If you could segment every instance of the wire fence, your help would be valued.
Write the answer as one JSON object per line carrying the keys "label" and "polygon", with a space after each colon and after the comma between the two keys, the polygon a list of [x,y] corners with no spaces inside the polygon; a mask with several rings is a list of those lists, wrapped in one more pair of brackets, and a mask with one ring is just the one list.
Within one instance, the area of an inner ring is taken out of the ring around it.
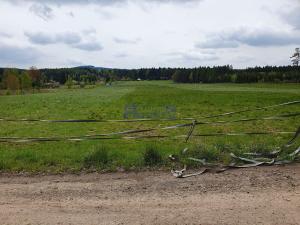
{"label": "wire fence", "polygon": [[[54,142],[63,141],[78,142],[96,140],[123,140],[146,139],[183,139],[187,137],[187,135],[178,135],[174,136],[164,135],[145,135],[143,136],[128,136],[106,137],[98,137],[94,136],[88,137],[82,136],[60,137],[36,137],[31,138],[11,137],[0,137],[0,143],[19,143],[40,142]],[[274,134],[288,135],[295,134],[295,132],[294,131],[286,132],[278,131],[274,131],[276,132],[252,132],[230,133],[215,133],[199,134],[189,135],[192,137],[210,137],[233,136],[244,136],[265,135],[276,135]]]}
{"label": "wire fence", "polygon": [[183,120],[191,121],[203,119],[207,119],[214,118],[223,117],[236,114],[241,114],[241,113],[258,111],[275,108],[293,105],[300,104],[300,99],[299,101],[297,100],[298,101],[294,101],[263,107],[258,107],[250,109],[246,109],[237,111],[223,113],[219,114],[204,116],[200,116],[196,118],[186,118],[164,119],[155,119],[151,118],[137,119],[115,120],[106,120],[100,119],[102,120],[92,119],[79,119],[59,120],[37,119],[24,118],[22,119],[4,118],[0,118],[0,121],[7,122],[37,122],[58,123],[95,123],[100,122],[98,123],[112,122],[121,123],[119,122],[125,123],[140,122],[170,121],[185,121]]}
{"label": "wire fence", "polygon": [[[176,139],[185,138],[186,143],[190,137],[211,137],[230,136],[263,135],[272,135],[276,134],[279,135],[294,134],[296,131],[257,132],[223,133],[193,134],[194,128],[199,125],[213,125],[224,124],[241,123],[257,121],[275,121],[284,120],[300,116],[300,112],[296,112],[287,114],[265,117],[244,118],[235,120],[215,121],[201,121],[199,120],[214,118],[225,117],[230,115],[239,114],[247,112],[259,111],[300,104],[300,101],[293,101],[264,107],[260,107],[212,115],[196,117],[198,119],[192,118],[166,119],[152,119],[150,118],[146,119],[124,120],[91,120],[87,119],[81,120],[54,120],[32,119],[22,119],[0,118],[0,122],[36,122],[59,123],[96,123],[100,122],[115,123],[124,123],[155,121],[181,121],[188,120],[192,122],[162,127],[155,127],[144,129],[137,129],[91,135],[63,137],[0,137],[0,143],[19,143],[42,142],[74,141],[108,140],[113,140],[122,139],[126,140],[143,139],[164,138],[162,139],[171,138]],[[151,135],[127,136],[125,135],[141,134],[154,131],[163,130],[171,130],[186,127],[191,127],[187,135],[168,136],[166,135]]]}

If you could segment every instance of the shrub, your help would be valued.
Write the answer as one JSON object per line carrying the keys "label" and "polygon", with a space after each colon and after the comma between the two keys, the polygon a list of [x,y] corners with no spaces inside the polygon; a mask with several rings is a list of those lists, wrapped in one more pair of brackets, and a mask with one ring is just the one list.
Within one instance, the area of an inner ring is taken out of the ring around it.
{"label": "shrub", "polygon": [[84,159],[84,166],[88,168],[102,168],[104,167],[111,162],[111,160],[109,156],[107,148],[104,146],[97,146],[94,151],[86,156]]}
{"label": "shrub", "polygon": [[148,145],[150,146],[146,146],[146,150],[145,150],[143,158],[144,158],[144,164],[147,166],[154,166],[162,164],[162,157],[156,146],[152,145]]}

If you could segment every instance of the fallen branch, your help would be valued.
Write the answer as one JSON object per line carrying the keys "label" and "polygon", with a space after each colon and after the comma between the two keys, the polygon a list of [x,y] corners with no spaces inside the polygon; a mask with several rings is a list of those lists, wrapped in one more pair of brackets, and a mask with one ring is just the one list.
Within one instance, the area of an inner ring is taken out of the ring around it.
{"label": "fallen branch", "polygon": [[206,162],[206,160],[204,159],[199,159],[191,157],[190,157],[187,159],[194,161],[199,162],[204,166],[216,166],[218,165],[214,164]]}
{"label": "fallen branch", "polygon": [[[177,178],[186,178],[203,174],[209,171],[214,171],[217,173],[223,172],[229,169],[240,168],[248,168],[260,166],[282,165],[293,163],[296,159],[300,153],[300,145],[295,151],[290,154],[289,153],[289,157],[294,158],[291,160],[279,160],[278,157],[278,151],[277,151],[272,152],[277,155],[277,157],[272,159],[270,161],[266,161],[269,160],[268,158],[252,159],[237,156],[233,153],[230,153],[230,156],[234,159],[242,161],[246,163],[247,164],[239,165],[236,163],[232,163],[228,166],[224,166],[220,164],[215,164],[209,163],[204,159],[199,159],[190,157],[187,159],[197,162],[201,163],[202,166],[210,166],[213,168],[206,168],[203,170],[197,173],[190,174],[184,175],[186,171],[186,166],[185,164],[184,169],[180,170],[171,170],[171,173]],[[262,161],[257,161],[259,160],[264,160]]]}
{"label": "fallen branch", "polygon": [[238,159],[242,161],[255,164],[260,163],[260,162],[255,160],[241,157],[236,156],[234,153],[230,153],[230,156],[235,159]]}
{"label": "fallen branch", "polygon": [[171,172],[173,175],[174,176],[177,178],[186,178],[194,176],[197,176],[205,173],[209,170],[207,169],[205,169],[199,172],[191,174],[184,175],[184,174],[186,171],[186,167],[185,165],[184,169],[180,170],[171,170]]}
{"label": "fallen branch", "polygon": [[242,154],[250,156],[255,157],[263,157],[272,158],[276,158],[281,151],[282,150],[277,150],[267,153],[244,153]]}
{"label": "fallen branch", "polygon": [[289,154],[289,156],[294,158],[297,157],[297,156],[300,152],[300,147],[299,145],[298,149],[296,149],[293,153]]}

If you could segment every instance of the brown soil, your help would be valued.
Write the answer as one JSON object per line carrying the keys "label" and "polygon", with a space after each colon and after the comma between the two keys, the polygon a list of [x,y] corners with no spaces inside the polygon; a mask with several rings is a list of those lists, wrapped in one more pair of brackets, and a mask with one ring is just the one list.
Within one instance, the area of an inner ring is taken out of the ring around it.
{"label": "brown soil", "polygon": [[300,224],[300,164],[281,167],[265,167],[227,171],[219,174],[213,174],[209,173],[195,177],[184,179],[177,179],[165,172],[116,173],[112,174],[95,174],[40,176],[29,177],[12,175],[0,175],[0,224],[82,224],[86,225],[93,224],[200,224],[207,225],[216,224],[220,225],[225,224],[231,225],[238,224],[266,224]]}

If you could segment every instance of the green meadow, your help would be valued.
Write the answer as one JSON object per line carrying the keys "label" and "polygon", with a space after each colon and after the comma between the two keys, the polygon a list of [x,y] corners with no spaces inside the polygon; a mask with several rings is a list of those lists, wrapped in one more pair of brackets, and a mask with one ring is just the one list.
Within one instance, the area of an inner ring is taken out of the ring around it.
{"label": "green meadow", "polygon": [[[145,116],[150,115],[157,117],[195,118],[199,121],[227,121],[245,118],[264,117],[300,112],[300,104],[265,110],[250,112],[218,118],[204,119],[198,119],[204,116],[217,114],[245,109],[265,106],[300,100],[300,84],[176,84],[170,81],[134,81],[123,82],[119,81],[110,86],[99,85],[94,87],[68,89],[64,87],[43,93],[19,95],[0,95],[0,118],[21,119],[25,118],[34,119],[62,120],[69,119],[123,119],[126,105],[135,105],[139,113]],[[168,159],[168,154],[178,155],[179,160],[186,162],[181,152],[184,148],[189,147],[188,155],[226,164],[230,163],[229,153],[233,152],[239,154],[246,152],[271,151],[287,142],[293,136],[288,134],[280,135],[205,137],[193,137],[186,143],[184,137],[175,137],[179,135],[186,135],[190,127],[168,130],[158,130],[145,133],[142,135],[167,135],[169,138],[136,139],[120,140],[89,140],[81,142],[71,141],[27,143],[0,143],[0,172],[46,172],[50,173],[69,172],[76,172],[84,170],[114,171],[119,170],[136,170],[148,168],[167,168],[171,165]],[[83,123],[13,122],[0,121],[0,137],[65,137],[102,134],[135,129],[158,128],[184,123],[188,121],[160,121],[127,123],[117,122]],[[212,125],[200,125],[195,127],[193,134],[199,134],[241,132],[255,132],[296,131],[300,124],[300,117],[293,117],[282,120],[270,120]],[[174,111],[167,113],[163,112],[168,105]],[[292,146],[286,153],[292,152],[296,146]],[[189,166],[195,166],[187,161]],[[143,134],[132,134],[131,136]]]}

